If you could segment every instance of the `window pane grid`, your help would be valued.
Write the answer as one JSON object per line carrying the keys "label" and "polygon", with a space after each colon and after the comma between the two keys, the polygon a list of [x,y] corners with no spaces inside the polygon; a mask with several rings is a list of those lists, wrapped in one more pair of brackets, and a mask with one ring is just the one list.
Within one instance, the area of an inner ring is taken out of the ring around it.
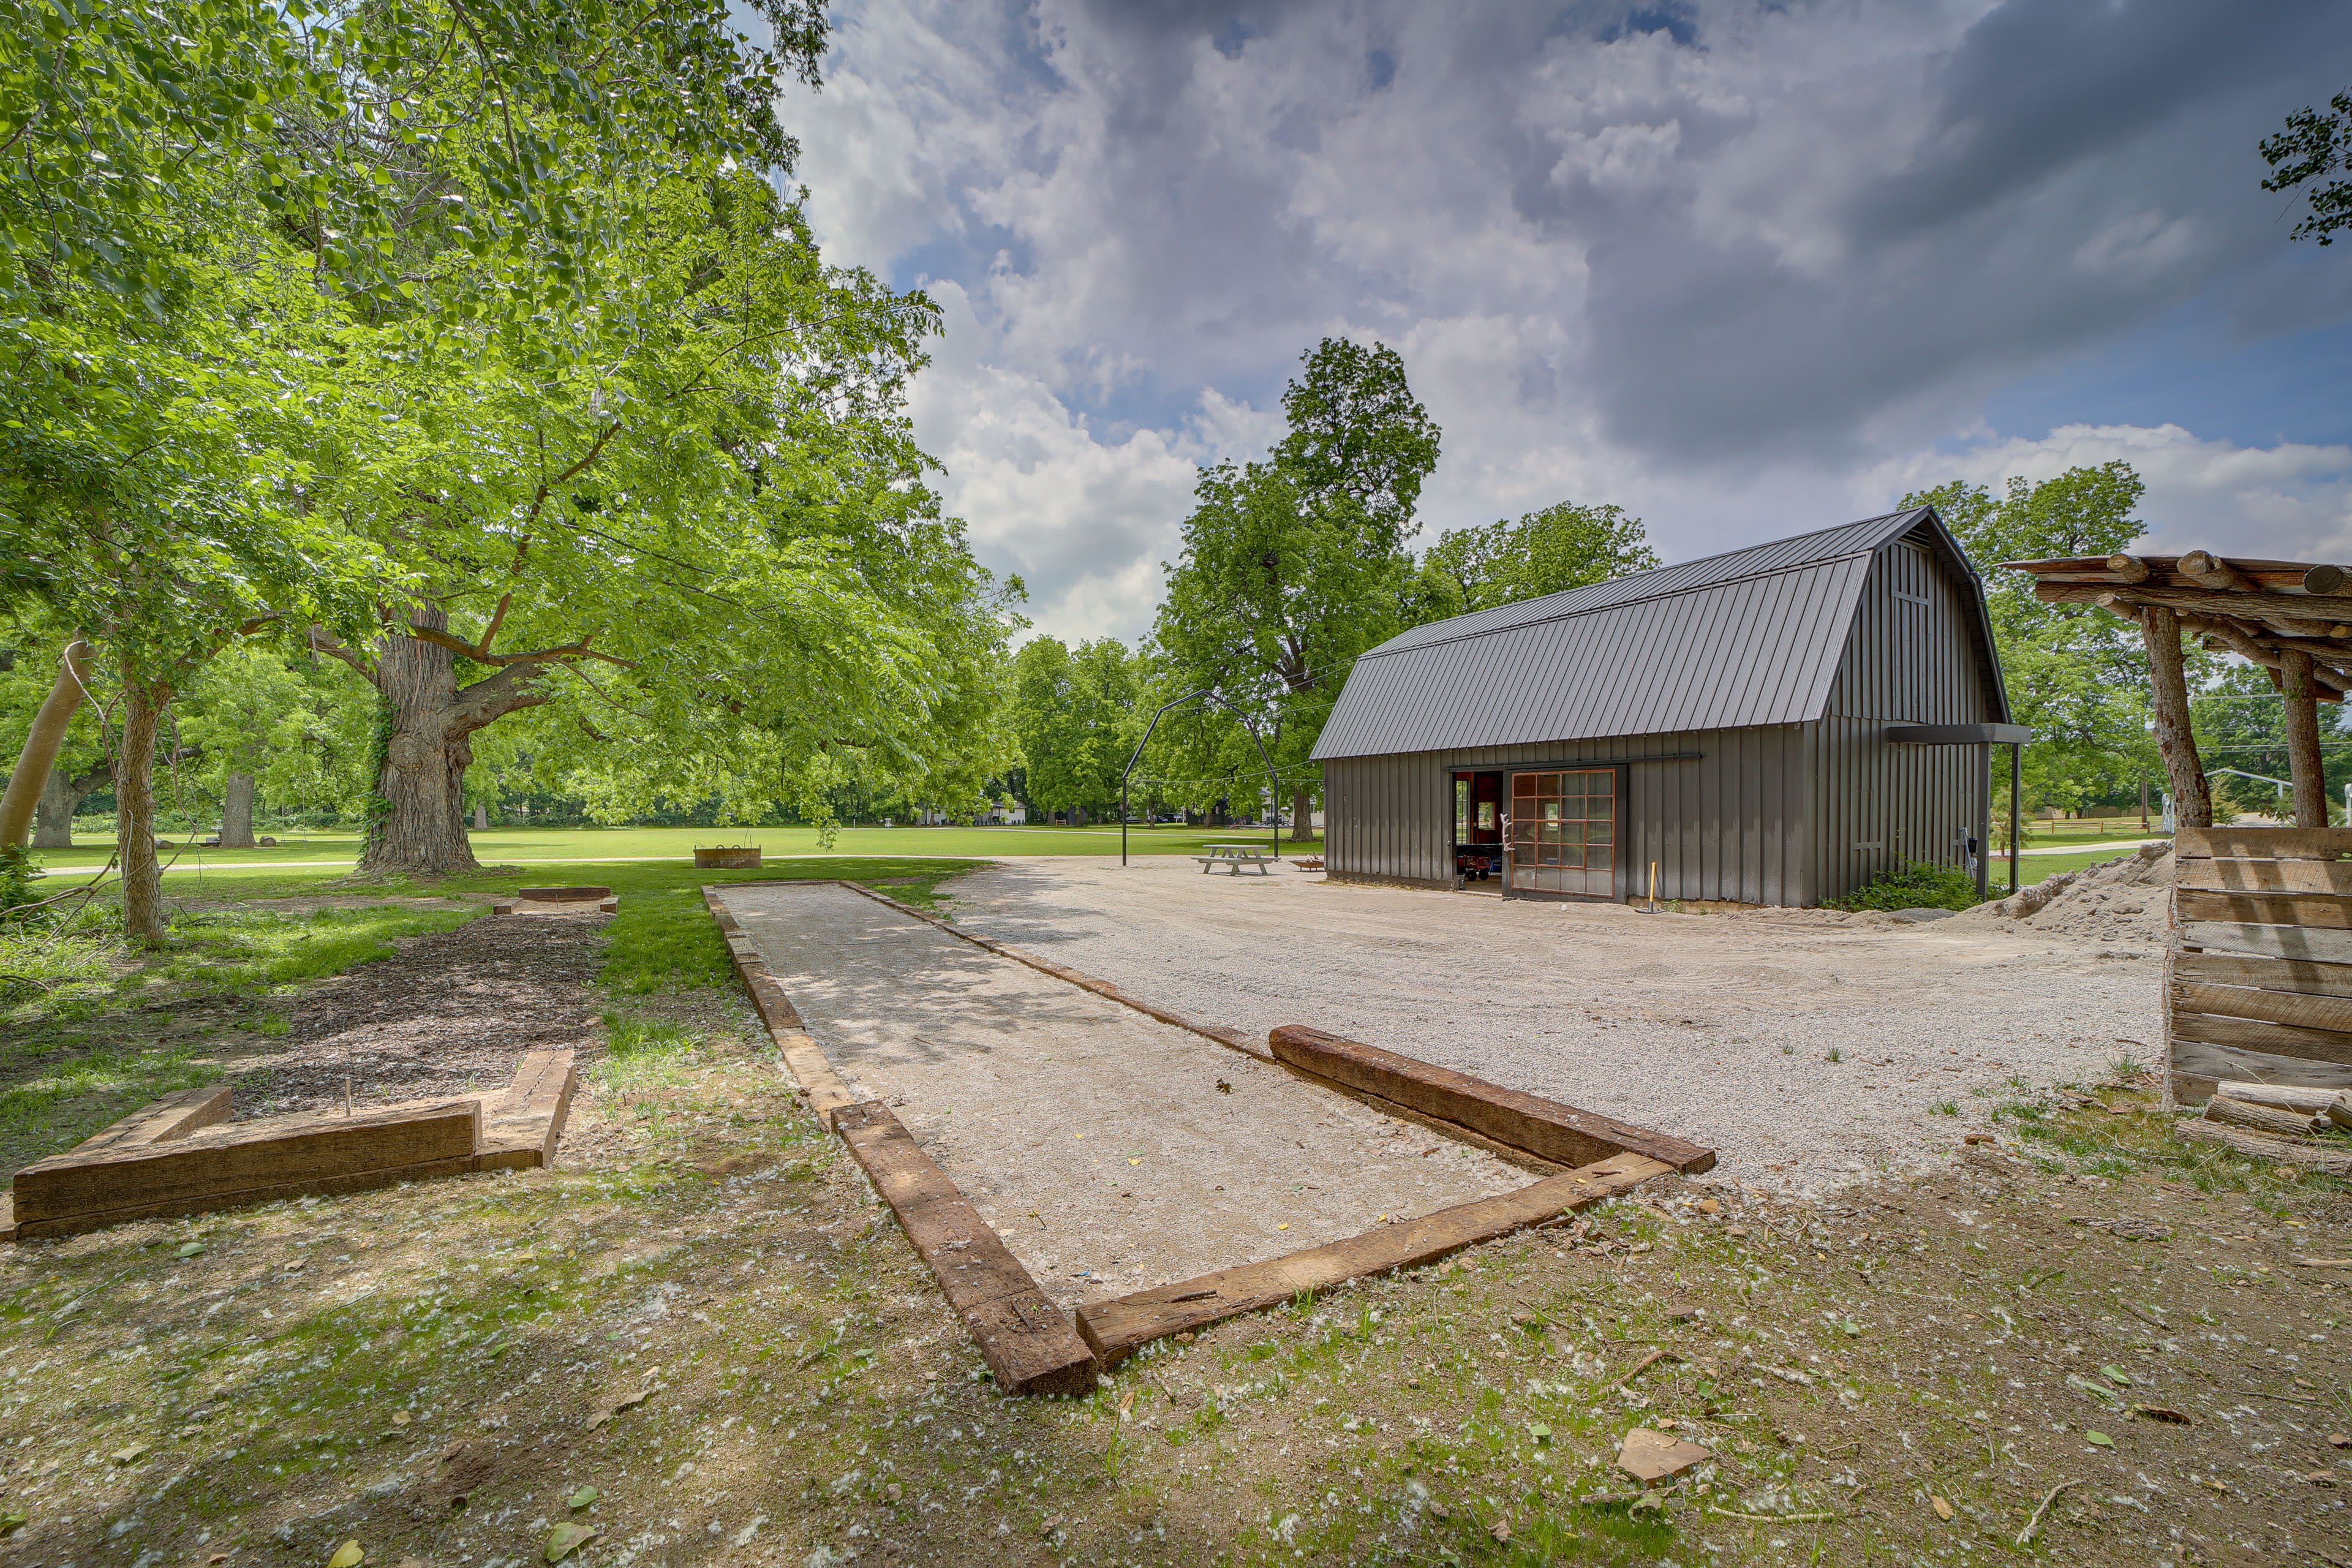
{"label": "window pane grid", "polygon": [[1512,863],[1510,886],[1517,889],[1610,897],[1614,895],[1614,770],[1580,770],[1571,772],[1519,773],[1513,775],[1510,842]]}

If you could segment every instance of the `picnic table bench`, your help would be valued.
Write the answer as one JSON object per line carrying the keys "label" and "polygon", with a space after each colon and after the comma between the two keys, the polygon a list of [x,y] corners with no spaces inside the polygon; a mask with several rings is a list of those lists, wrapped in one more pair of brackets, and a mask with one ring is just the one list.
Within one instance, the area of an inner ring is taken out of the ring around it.
{"label": "picnic table bench", "polygon": [[1278,861],[1278,857],[1258,851],[1253,844],[1209,844],[1202,846],[1207,854],[1194,857],[1202,866],[1204,875],[1222,864],[1237,876],[1244,865],[1255,866],[1260,875],[1270,875],[1270,865]]}

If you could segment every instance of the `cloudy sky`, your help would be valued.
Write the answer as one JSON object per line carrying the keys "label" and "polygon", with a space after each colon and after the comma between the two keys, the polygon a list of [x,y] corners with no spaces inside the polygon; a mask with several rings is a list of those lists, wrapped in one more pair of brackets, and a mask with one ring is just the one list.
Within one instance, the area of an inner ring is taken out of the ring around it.
{"label": "cloudy sky", "polygon": [[2240,553],[2352,560],[2352,245],[2290,244],[2298,202],[2263,192],[2257,142],[2291,111],[2352,87],[2352,34],[2340,0],[1713,0],[1204,4],[1185,0],[848,0],[822,89],[789,104],[814,221],[832,256],[931,293],[948,323],[916,395],[919,431],[986,563],[1026,579],[1038,627],[1069,637],[1145,632],[1200,463],[1255,456],[1280,432],[1278,395],[1302,353],[1328,333],[1389,342],[1445,436],[1423,504],[1424,536],[1571,499],[1626,505],[1672,561],[1878,512],[1908,489],[2128,458],[2149,482],[2144,516],[2158,543]]}

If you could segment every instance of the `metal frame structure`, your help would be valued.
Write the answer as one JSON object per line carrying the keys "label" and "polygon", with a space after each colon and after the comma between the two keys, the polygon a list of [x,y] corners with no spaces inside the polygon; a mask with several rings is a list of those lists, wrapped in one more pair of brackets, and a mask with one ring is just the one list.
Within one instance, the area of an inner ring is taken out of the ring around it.
{"label": "metal frame structure", "polygon": [[1165,703],[1155,712],[1121,775],[1121,866],[1129,866],[1129,779],[1161,717],[1173,709],[1204,699],[1229,711],[1250,736],[1265,767],[1274,823],[1271,831],[1274,858],[1280,859],[1279,782],[1261,739],[1246,715],[1211,688],[1200,689]]}

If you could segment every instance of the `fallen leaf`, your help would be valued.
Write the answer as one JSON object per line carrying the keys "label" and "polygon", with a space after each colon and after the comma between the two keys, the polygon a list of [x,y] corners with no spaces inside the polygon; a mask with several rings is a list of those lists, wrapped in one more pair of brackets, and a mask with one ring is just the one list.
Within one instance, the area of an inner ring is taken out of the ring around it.
{"label": "fallen leaf", "polygon": [[11,1510],[0,1512],[0,1538],[11,1535],[22,1528],[27,1521],[27,1516],[20,1510]]}
{"label": "fallen leaf", "polygon": [[1490,1527],[1489,1533],[1498,1543],[1511,1540],[1511,1530],[1507,1521],[1498,1520]]}
{"label": "fallen leaf", "polygon": [[364,1561],[365,1553],[360,1543],[355,1539],[345,1542],[335,1551],[327,1562],[326,1568],[356,1568]]}
{"label": "fallen leaf", "polygon": [[1442,1521],[1450,1519],[1450,1509],[1444,1503],[1433,1501],[1429,1504],[1428,1511],[1434,1517]]}
{"label": "fallen leaf", "polygon": [[1702,1199],[1696,1206],[1700,1212],[1710,1215],[1720,1213],[1721,1205],[1718,1200],[1710,1199]]}
{"label": "fallen leaf", "polygon": [[2115,1446],[2112,1437],[2102,1432],[2092,1430],[2084,1432],[2085,1440],[2093,1446],[2112,1449]]}
{"label": "fallen leaf", "polygon": [[583,1486],[568,1499],[568,1507],[574,1510],[585,1508],[598,1500],[602,1495],[600,1489],[593,1486]]}
{"label": "fallen leaf", "polygon": [[2352,1435],[2339,1432],[2329,1435],[2327,1441],[2333,1447],[2343,1448],[2352,1447]]}
{"label": "fallen leaf", "polygon": [[1727,1234],[1732,1237],[1744,1238],[1749,1234],[1746,1228],[1737,1226],[1733,1226],[1727,1228]]}
{"label": "fallen leaf", "polygon": [[2323,1486],[2333,1487],[2338,1484],[2338,1479],[2333,1469],[2322,1469],[2310,1473],[2305,1479],[2313,1483]]}
{"label": "fallen leaf", "polygon": [[133,1463],[151,1450],[145,1443],[135,1443],[113,1452],[111,1458],[115,1463],[125,1465]]}
{"label": "fallen leaf", "polygon": [[2117,1386],[2128,1387],[2134,1385],[2134,1379],[2114,1364],[2105,1364],[2100,1369],[2103,1374]]}
{"label": "fallen leaf", "polygon": [[203,1242],[193,1241],[184,1245],[177,1249],[176,1256],[182,1258],[193,1258],[201,1254],[206,1249]]}
{"label": "fallen leaf", "polygon": [[1964,1138],[1964,1145],[1972,1146],[1982,1144],[1990,1144],[1997,1142],[1994,1134],[1979,1132],[1967,1134]]}
{"label": "fallen leaf", "polygon": [[601,1532],[594,1526],[564,1521],[554,1526],[550,1533],[543,1552],[545,1561],[550,1563],[559,1563]]}
{"label": "fallen leaf", "polygon": [[1624,1435],[1615,1466],[1646,1484],[1677,1476],[1714,1458],[1712,1451],[1702,1446],[1675,1439],[1666,1434],[1645,1427],[1634,1427]]}
{"label": "fallen leaf", "polygon": [[411,1423],[412,1417],[409,1412],[403,1410],[393,1413],[390,1418],[392,1423],[394,1426],[404,1426]]}
{"label": "fallen leaf", "polygon": [[1942,1495],[1934,1495],[1929,1499],[1933,1508],[1939,1518],[1945,1521],[1950,1521],[1954,1516],[1953,1505]]}
{"label": "fallen leaf", "polygon": [[590,1418],[586,1425],[586,1429],[594,1430],[621,1413],[643,1403],[648,1395],[649,1390],[641,1390],[634,1394],[624,1396],[606,1408]]}
{"label": "fallen leaf", "polygon": [[1532,1440],[1538,1444],[1546,1444],[1549,1442],[1554,1433],[1548,1424],[1541,1422],[1533,1422],[1528,1425],[1528,1430]]}
{"label": "fallen leaf", "polygon": [[2143,1404],[2131,1406],[2134,1413],[2149,1419],[2170,1424],[2186,1425],[2191,1424],[2190,1418],[2184,1413],[2175,1409]]}
{"label": "fallen leaf", "polygon": [[1289,1225],[1286,1222],[1282,1223],[1278,1223],[1276,1226],[1277,1230],[1288,1230]]}

